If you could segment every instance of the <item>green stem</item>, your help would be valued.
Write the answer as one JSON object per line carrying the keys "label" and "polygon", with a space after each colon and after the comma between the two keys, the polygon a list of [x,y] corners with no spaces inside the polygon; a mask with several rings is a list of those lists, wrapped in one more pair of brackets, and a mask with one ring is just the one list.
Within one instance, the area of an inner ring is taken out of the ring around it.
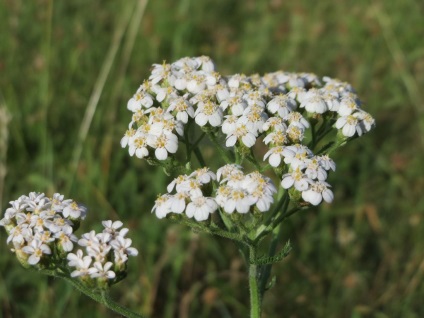
{"label": "green stem", "polygon": [[258,171],[261,171],[261,166],[257,161],[255,157],[252,149],[250,150],[250,154],[251,155],[247,156],[248,161],[250,161],[255,167]]}
{"label": "green stem", "polygon": [[95,293],[90,289],[86,287],[81,283],[75,280],[68,277],[62,277],[67,281],[71,283],[75,288],[82,292],[89,297],[98,302],[102,304],[111,310],[125,317],[130,318],[142,318],[144,317],[117,303],[111,299],[105,290],[101,290],[100,294]]}
{"label": "green stem", "polygon": [[222,156],[227,164],[230,163],[234,163],[234,160],[231,158],[230,157],[228,153],[217,140],[215,135],[212,133],[207,133],[207,134],[209,138],[216,147],[221,156]]}
{"label": "green stem", "polygon": [[[259,289],[261,297],[263,297],[264,294],[266,289],[266,285],[269,279],[272,267],[273,264],[267,264],[262,267],[262,271],[260,276],[260,280]],[[271,257],[275,255],[278,244],[280,240],[280,238],[282,231],[282,227],[280,223],[273,231],[273,238],[270,245],[268,253],[268,256]]]}
{"label": "green stem", "polygon": [[169,220],[188,226],[194,230],[200,232],[206,233],[208,234],[220,236],[231,240],[236,241],[245,245],[250,246],[248,242],[245,241],[241,235],[237,233],[233,233],[222,229],[216,225],[217,224],[212,223],[208,226],[202,225],[201,223],[193,221],[189,219],[176,219],[178,218],[172,219],[172,218]]}
{"label": "green stem", "polygon": [[55,277],[61,278],[68,282],[81,292],[95,301],[102,304],[111,310],[125,317],[130,318],[143,318],[144,316],[140,315],[117,303],[111,299],[105,290],[101,290],[100,293],[93,290],[93,289],[86,286],[81,282],[68,276],[67,274],[61,273],[51,270],[33,270],[43,274]]}
{"label": "green stem", "polygon": [[253,263],[256,258],[256,246],[251,246],[249,250],[249,257],[250,261],[249,270],[249,279],[250,301],[250,318],[260,318],[261,314],[261,295],[258,282],[259,266]]}
{"label": "green stem", "polygon": [[198,161],[201,166],[201,167],[205,167],[206,165],[206,164],[203,157],[201,152],[197,146],[195,149],[194,147],[194,152]]}

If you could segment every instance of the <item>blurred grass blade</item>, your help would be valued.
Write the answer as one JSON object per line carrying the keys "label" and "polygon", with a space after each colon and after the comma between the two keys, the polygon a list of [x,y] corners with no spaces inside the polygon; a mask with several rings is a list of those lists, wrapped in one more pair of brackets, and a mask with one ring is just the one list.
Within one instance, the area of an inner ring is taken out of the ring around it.
{"label": "blurred grass blade", "polygon": [[411,102],[415,109],[417,116],[418,126],[422,133],[420,133],[422,146],[424,147],[424,114],[423,101],[417,81],[408,69],[408,62],[405,54],[401,48],[396,35],[393,30],[390,17],[386,14],[384,12],[381,7],[373,6],[373,12],[375,17],[381,28],[383,36],[393,60],[399,71],[400,79],[402,80],[407,91]]}
{"label": "blurred grass blade", "polygon": [[7,172],[7,160],[8,134],[9,134],[8,129],[8,124],[11,118],[8,112],[2,97],[0,94],[0,208],[3,208],[2,202],[3,204],[2,197],[3,199],[4,182]]}
{"label": "blurred grass blade", "polygon": [[[107,127],[113,127],[116,119],[116,111],[119,104],[119,100],[121,96],[122,89],[130,58],[133,50],[137,35],[140,29],[140,25],[148,2],[148,0],[139,0],[129,25],[126,39],[124,43],[121,61],[118,70],[118,74],[116,77],[116,81],[111,94],[110,101],[111,108],[109,106],[105,121]],[[102,152],[101,156],[103,171],[103,185],[107,186],[108,182],[110,162],[113,146],[113,135],[116,130],[112,128],[107,131],[101,148]]]}
{"label": "blurred grass blade", "polygon": [[129,6],[127,6],[113,35],[110,47],[104,61],[99,75],[97,79],[92,93],[90,97],[82,123],[80,127],[76,144],[73,153],[72,166],[71,164],[72,174],[72,180],[69,185],[68,192],[72,187],[78,167],[83,147],[85,141],[95,113],[97,108],[98,103],[104,88],[107,79],[116,56],[126,29],[129,23],[133,8]]}

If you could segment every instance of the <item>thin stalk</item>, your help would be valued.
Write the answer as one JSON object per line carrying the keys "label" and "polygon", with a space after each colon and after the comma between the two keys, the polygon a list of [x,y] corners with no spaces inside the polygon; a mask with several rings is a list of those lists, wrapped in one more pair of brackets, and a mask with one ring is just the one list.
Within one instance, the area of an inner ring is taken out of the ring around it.
{"label": "thin stalk", "polygon": [[[268,282],[272,267],[273,264],[267,264],[262,267],[261,276],[260,274],[259,290],[262,298],[265,292],[267,282]],[[268,254],[269,258],[275,255],[282,231],[282,230],[281,222],[273,231],[273,235],[274,235],[269,248]]]}
{"label": "thin stalk", "polygon": [[201,167],[205,167],[206,165],[205,161],[204,160],[203,156],[199,148],[197,146],[195,149],[194,147],[194,152],[198,161],[201,166]]}
{"label": "thin stalk", "polygon": [[258,282],[259,266],[252,263],[256,258],[256,246],[251,246],[249,249],[249,257],[250,261],[249,270],[249,279],[250,301],[250,318],[260,318],[261,314],[261,295]]}
{"label": "thin stalk", "polygon": [[71,167],[72,171],[72,179],[69,186],[68,192],[71,190],[80,160],[84,144],[95,113],[107,79],[108,77],[119,48],[126,29],[129,23],[132,10],[128,7],[123,14],[119,24],[113,35],[109,49],[102,66],[98,77],[95,84],[87,106],[85,114],[78,133],[78,137],[73,152]]}
{"label": "thin stalk", "polygon": [[144,316],[134,312],[127,308],[117,303],[110,298],[106,290],[102,290],[99,292],[94,292],[93,289],[86,286],[81,282],[75,279],[69,277],[67,274],[58,272],[53,270],[39,270],[30,268],[30,270],[41,273],[46,275],[64,279],[66,281],[72,285],[81,292],[95,301],[102,304],[111,310],[125,317],[130,318],[144,318]]}
{"label": "thin stalk", "polygon": [[222,156],[227,164],[229,163],[233,163],[234,161],[229,155],[228,153],[217,140],[215,135],[212,133],[207,133],[207,134],[209,138],[216,147],[221,156]]}
{"label": "thin stalk", "polygon": [[68,277],[61,277],[70,283],[77,289],[89,297],[98,302],[102,304],[111,310],[125,317],[130,318],[144,318],[140,315],[117,303],[110,298],[106,291],[102,290],[100,294],[93,293],[92,290],[86,287],[81,283],[75,280]]}

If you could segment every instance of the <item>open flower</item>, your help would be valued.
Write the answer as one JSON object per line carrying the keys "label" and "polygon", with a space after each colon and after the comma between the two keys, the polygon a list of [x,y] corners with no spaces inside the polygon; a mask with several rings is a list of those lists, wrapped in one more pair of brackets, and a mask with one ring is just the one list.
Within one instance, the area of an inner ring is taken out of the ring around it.
{"label": "open flower", "polygon": [[187,205],[186,212],[187,217],[191,218],[194,217],[196,221],[204,221],[208,219],[209,215],[215,211],[218,207],[217,203],[216,202],[213,198],[210,198],[201,196],[199,197],[193,198],[191,202]]}
{"label": "open flower", "polygon": [[28,262],[28,264],[32,265],[36,265],[44,255],[49,255],[51,254],[51,250],[49,246],[36,239],[33,239],[29,245],[22,248],[23,252],[29,255]]}

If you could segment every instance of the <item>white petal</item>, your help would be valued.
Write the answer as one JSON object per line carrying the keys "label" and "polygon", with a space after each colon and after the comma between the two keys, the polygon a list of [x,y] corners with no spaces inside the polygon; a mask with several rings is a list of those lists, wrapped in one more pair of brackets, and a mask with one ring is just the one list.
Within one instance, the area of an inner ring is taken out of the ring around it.
{"label": "white petal", "polygon": [[323,191],[322,196],[325,201],[329,203],[331,203],[333,201],[334,197],[333,192],[329,189],[327,189]]}
{"label": "white petal", "polygon": [[228,137],[226,141],[226,147],[233,147],[235,144],[237,140],[237,137],[234,135],[232,135]]}
{"label": "white petal", "polygon": [[166,145],[166,147],[165,145],[167,151],[171,153],[175,153],[177,151],[178,147],[178,143],[174,141],[169,140]]}
{"label": "white petal", "polygon": [[158,160],[166,160],[168,156],[168,153],[165,148],[159,148],[155,150],[155,155]]}
{"label": "white petal", "polygon": [[206,125],[207,121],[207,116],[203,113],[199,113],[195,118],[195,122],[200,126],[202,126]]}
{"label": "white petal", "polygon": [[230,213],[230,214],[233,213],[236,207],[236,202],[233,200],[231,199],[229,200],[225,203],[224,208],[225,212]]}
{"label": "white petal", "polygon": [[283,188],[287,189],[291,187],[294,183],[294,179],[289,175],[282,179],[282,180],[281,184]]}
{"label": "white petal", "polygon": [[215,113],[209,117],[209,121],[211,125],[211,126],[215,127],[219,126],[222,122],[222,118],[221,117],[218,113]]}

